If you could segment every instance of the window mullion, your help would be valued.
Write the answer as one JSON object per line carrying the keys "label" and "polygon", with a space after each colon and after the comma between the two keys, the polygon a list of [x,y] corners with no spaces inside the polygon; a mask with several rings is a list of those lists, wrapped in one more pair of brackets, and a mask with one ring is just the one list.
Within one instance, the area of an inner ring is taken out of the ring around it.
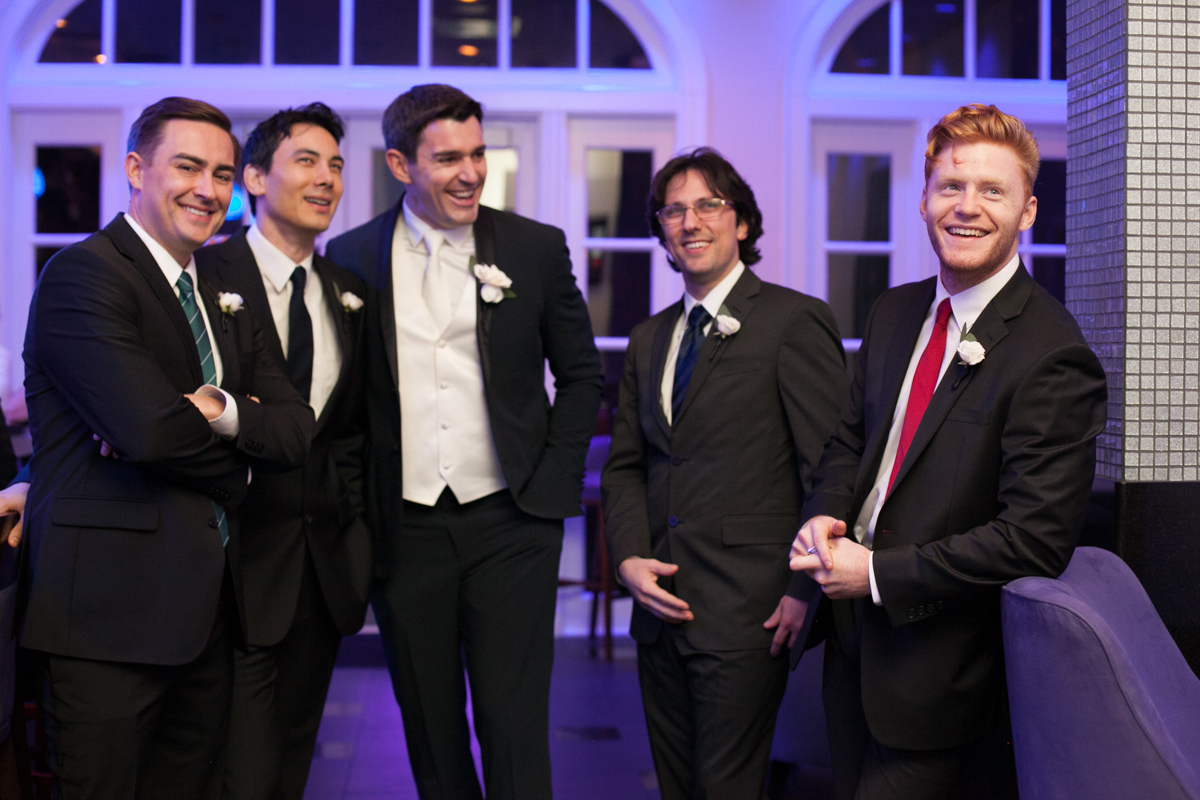
{"label": "window mullion", "polygon": [[585,71],[589,68],[590,60],[590,0],[577,0],[577,12],[576,16],[577,26],[577,51],[578,67],[581,71]]}
{"label": "window mullion", "polygon": [[274,0],[262,0],[261,33],[261,43],[262,65],[268,67],[274,64],[274,27],[275,15]]}
{"label": "window mullion", "polygon": [[419,67],[428,69],[432,62],[433,28],[433,0],[419,0],[418,23],[418,63]]}
{"label": "window mullion", "polygon": [[354,62],[353,57],[355,0],[340,0],[339,37],[339,64],[344,67],[351,66]]}
{"label": "window mullion", "polygon": [[1038,79],[1044,81],[1050,80],[1051,76],[1050,57],[1052,12],[1051,5],[1054,0],[1039,0],[1039,36],[1038,59]]}
{"label": "window mullion", "polygon": [[182,0],[181,15],[181,65],[190,66],[194,64],[195,11],[195,0]]}
{"label": "window mullion", "polygon": [[497,65],[501,71],[509,69],[511,65],[511,46],[512,42],[511,31],[511,0],[498,0],[497,5]]}
{"label": "window mullion", "polygon": [[889,37],[889,72],[893,77],[902,75],[903,49],[903,32],[902,7],[901,0],[891,0],[891,5],[889,19],[890,30]]}
{"label": "window mullion", "polygon": [[102,0],[101,43],[101,54],[103,58],[103,64],[115,64],[116,18],[116,0]]}
{"label": "window mullion", "polygon": [[976,62],[977,50],[977,7],[976,0],[964,0],[964,28],[963,32],[964,44],[964,75],[966,79],[971,80],[975,79],[977,75],[977,66]]}

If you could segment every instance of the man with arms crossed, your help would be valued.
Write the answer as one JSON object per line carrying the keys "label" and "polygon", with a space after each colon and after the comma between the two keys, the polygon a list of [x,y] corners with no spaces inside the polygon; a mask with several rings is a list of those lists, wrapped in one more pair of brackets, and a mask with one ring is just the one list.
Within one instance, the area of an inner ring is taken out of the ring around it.
{"label": "man with arms crossed", "polygon": [[55,778],[62,798],[216,798],[219,792],[232,684],[232,654],[241,589],[237,504],[246,496],[250,466],[295,467],[305,460],[311,435],[313,416],[269,356],[251,314],[223,287],[197,278],[192,254],[220,227],[231,195],[238,149],[225,114],[203,102],[169,97],[145,109],[131,129],[125,168],[132,191],[128,210],[95,235],[58,253],[43,270],[32,300],[25,345],[26,389],[33,445],[26,521],[33,574],[22,645],[42,654],[48,678],[47,701]]}
{"label": "man with arms crossed", "polygon": [[[419,792],[427,800],[480,798],[465,711],[464,653],[488,799],[551,797],[548,737],[548,706],[562,518],[579,514],[584,463],[600,400],[601,371],[585,302],[574,281],[562,231],[478,204],[486,173],[481,106],[453,86],[416,86],[396,99],[383,116],[388,166],[407,189],[398,206],[329,243],[328,256],[359,274],[367,285],[367,408],[371,441],[366,480],[367,517],[374,536],[377,581],[373,598]],[[544,389],[546,363],[555,377],[556,397],[551,407]]]}
{"label": "man with arms crossed", "polygon": [[824,694],[839,799],[1016,796],[1007,718],[999,606],[1001,586],[1024,575],[1057,576],[1067,566],[1082,526],[1094,470],[1095,439],[1105,424],[1106,376],[1070,313],[1032,280],[1017,256],[1019,233],[1033,225],[1038,203],[1032,192],[1039,164],[1036,141],[1021,122],[991,106],[972,104],[950,113],[930,130],[920,211],[941,266],[938,277],[889,290],[877,301],[867,326],[847,407],[817,471],[791,557],[791,569],[807,571],[826,594],[817,622],[828,622]]}
{"label": "man with arms crossed", "polygon": [[621,579],[636,599],[630,632],[638,643],[639,676],[660,791],[667,800],[759,797],[764,785],[776,715],[786,684],[788,659],[780,654],[794,643],[805,616],[805,602],[786,594],[792,577],[784,562],[812,474],[843,403],[847,379],[839,335],[829,307],[821,301],[760,280],[746,268],[761,259],[755,243],[762,234],[761,216],[750,188],[723,157],[703,147],[669,161],[653,180],[650,225],[684,279],[685,298],[636,327],[631,333],[610,455],[603,477],[607,540]]}
{"label": "man with arms crossed", "polygon": [[314,239],[328,228],[342,193],[341,119],[323,103],[281,111],[259,124],[247,138],[241,169],[256,223],[220,245],[201,249],[195,256],[202,280],[209,276],[244,296],[248,310],[256,319],[277,367],[286,374],[317,417],[311,450],[304,466],[291,471],[256,474],[240,511],[247,650],[235,650],[234,690],[223,798],[251,799],[302,798],[340,638],[354,633],[363,625],[370,571],[369,533],[361,516],[361,453],[364,443],[359,410],[361,398],[362,283],[358,278],[314,252]]}

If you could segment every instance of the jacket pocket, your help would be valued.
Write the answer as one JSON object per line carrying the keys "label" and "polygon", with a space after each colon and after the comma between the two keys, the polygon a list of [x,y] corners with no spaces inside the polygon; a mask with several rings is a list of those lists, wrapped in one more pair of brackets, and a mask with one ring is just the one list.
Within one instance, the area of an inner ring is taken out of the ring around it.
{"label": "jacket pocket", "polygon": [[776,544],[790,544],[794,539],[799,529],[799,519],[797,515],[786,514],[782,515],[758,515],[726,516],[722,518],[722,543],[728,546]]}
{"label": "jacket pocket", "polygon": [[53,502],[52,519],[55,525],[74,527],[135,530],[152,532],[157,529],[159,520],[159,508],[156,502],[117,500],[87,497],[59,497]]}

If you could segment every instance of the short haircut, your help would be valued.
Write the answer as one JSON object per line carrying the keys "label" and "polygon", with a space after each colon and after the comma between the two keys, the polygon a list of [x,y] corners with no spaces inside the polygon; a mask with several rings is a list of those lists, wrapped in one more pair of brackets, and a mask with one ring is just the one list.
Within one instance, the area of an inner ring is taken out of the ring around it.
{"label": "short haircut", "polygon": [[763,234],[762,215],[756,203],[753,191],[728,161],[715,150],[707,147],[702,147],[675,157],[664,165],[654,177],[648,204],[648,219],[652,232],[663,243],[665,234],[656,213],[665,206],[665,199],[669,186],[674,179],[690,170],[699,173],[715,196],[733,203],[738,223],[746,223],[748,230],[747,237],[739,242],[739,257],[747,267],[761,261],[761,255],[755,244]]}
{"label": "short haircut", "polygon": [[961,107],[946,115],[930,129],[927,138],[924,172],[927,183],[936,160],[946,146],[956,144],[989,143],[1007,147],[1013,151],[1021,165],[1027,181],[1027,190],[1032,193],[1040,167],[1040,158],[1036,139],[1020,119],[1002,112],[994,105],[972,103]]}
{"label": "short haircut", "polygon": [[[273,161],[273,157],[282,141],[291,136],[293,126],[304,124],[318,126],[329,132],[338,144],[344,136],[344,123],[337,113],[323,103],[315,102],[302,107],[285,109],[260,122],[248,136],[242,156],[239,175],[243,175],[247,166],[254,165],[264,173],[269,173]],[[256,213],[256,197],[248,192],[252,213]]]}
{"label": "short haircut", "polygon": [[206,102],[182,97],[167,97],[145,108],[131,126],[127,142],[127,153],[136,152],[149,163],[162,137],[163,128],[170,120],[179,119],[208,123],[214,125],[229,134],[234,149],[234,165],[238,163],[241,153],[240,144],[231,131],[231,122],[223,112]]}
{"label": "short haircut", "polygon": [[424,130],[430,123],[442,119],[452,119],[461,123],[474,116],[482,124],[483,112],[480,104],[457,88],[442,84],[427,84],[413,87],[396,98],[385,111],[382,122],[382,129],[387,149],[400,151],[410,162],[416,160],[417,145]]}

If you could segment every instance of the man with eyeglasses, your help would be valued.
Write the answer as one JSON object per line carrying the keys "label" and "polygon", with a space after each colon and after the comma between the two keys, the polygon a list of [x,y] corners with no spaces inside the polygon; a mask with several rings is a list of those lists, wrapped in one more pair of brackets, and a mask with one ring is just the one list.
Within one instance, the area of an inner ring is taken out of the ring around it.
{"label": "man with eyeglasses", "polygon": [[761,259],[755,244],[764,231],[752,190],[717,152],[703,147],[669,161],[653,180],[649,223],[685,282],[684,298],[631,331],[611,449],[602,482],[608,543],[620,579],[636,599],[629,632],[638,643],[639,678],[660,791],[665,800],[699,797],[759,797],[766,775],[776,715],[786,685],[789,649],[802,628],[811,587],[791,577],[785,563],[811,477],[847,393],[844,357],[835,320],[824,302],[761,280],[746,268]]}

